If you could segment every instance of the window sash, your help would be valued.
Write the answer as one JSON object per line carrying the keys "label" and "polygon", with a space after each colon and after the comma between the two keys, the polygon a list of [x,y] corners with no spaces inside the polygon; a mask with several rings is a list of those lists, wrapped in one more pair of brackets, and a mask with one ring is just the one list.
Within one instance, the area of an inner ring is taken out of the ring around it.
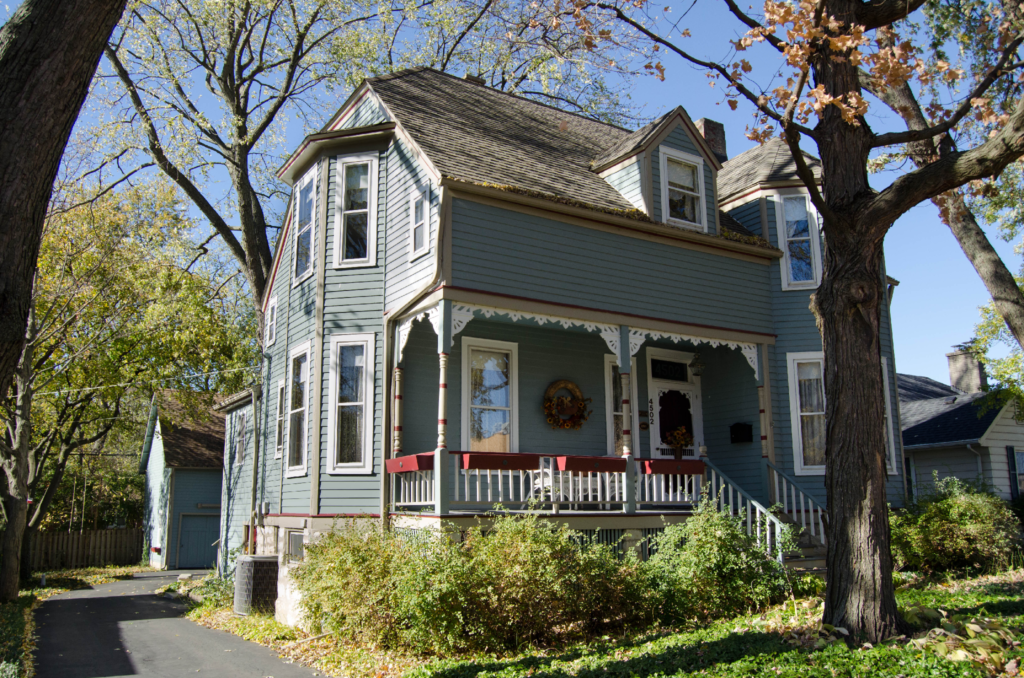
{"label": "window sash", "polygon": [[421,193],[414,196],[410,209],[410,215],[411,227],[410,231],[411,245],[411,253],[414,255],[424,252],[427,248],[427,241],[426,232],[428,208],[426,195]]}
{"label": "window sash", "polygon": [[[790,402],[793,428],[792,435],[794,455],[798,455],[795,461],[797,471],[820,473],[825,469],[825,416],[824,365],[821,353],[807,355],[789,355],[790,383]],[[801,376],[801,366],[814,366],[818,374]]]}
{"label": "window sash", "polygon": [[[371,244],[370,239],[371,235],[370,208],[373,198],[373,187],[372,164],[369,160],[343,163],[342,169],[341,228],[340,261],[344,263],[365,262],[369,260]],[[349,207],[349,170],[365,167],[367,186],[358,190],[366,192],[362,207]],[[349,254],[358,247],[354,237],[350,232],[350,217],[365,216],[361,235],[362,239],[362,255]]]}
{"label": "window sash", "polygon": [[[462,437],[464,448],[469,451],[486,452],[518,452],[518,425],[517,344],[463,336],[462,341]],[[495,371],[504,376],[495,379],[486,375]],[[481,354],[491,356],[481,361]]]}
{"label": "window sash", "polygon": [[[702,159],[667,147],[660,147],[661,160],[662,220],[667,223],[682,224],[689,228],[695,227],[706,230],[706,208],[704,204],[704,180]],[[692,178],[693,186],[688,186],[686,181]],[[673,177],[674,172],[679,176]]]}
{"label": "window sash", "polygon": [[294,469],[303,467],[305,463],[305,452],[307,433],[307,421],[306,412],[309,397],[308,388],[309,357],[308,350],[292,355],[291,374],[291,382],[288,395],[289,405],[289,416],[288,467]]}
{"label": "window sash", "polygon": [[[818,234],[818,225],[813,211],[806,196],[781,196],[780,203],[782,222],[780,229],[780,238],[785,244],[782,248],[785,254],[788,285],[805,285],[814,284],[818,278],[817,254],[814,240]],[[800,216],[795,213],[797,203],[800,204],[803,212],[806,232],[801,228],[791,235],[790,223],[799,223],[800,219],[791,219],[791,216]],[[797,248],[806,243],[806,252],[799,252],[807,258],[796,258]],[[800,270],[801,265],[805,265],[807,270]]]}
{"label": "window sash", "polygon": [[[362,464],[366,455],[365,442],[365,413],[368,347],[365,341],[358,343],[339,343],[335,345],[332,358],[334,362],[336,377],[335,399],[337,408],[336,412],[334,448],[334,466]],[[355,391],[354,398],[343,400],[342,380],[345,376],[345,370],[351,370],[357,373],[352,379]],[[354,361],[352,366],[348,366],[343,363],[343,353],[346,348],[361,348],[361,354],[352,356],[358,359],[358,364]],[[351,431],[346,433],[342,428],[345,421],[354,421],[355,427],[354,436]],[[345,416],[351,411],[355,411],[355,420],[348,420]]]}
{"label": "window sash", "polygon": [[239,465],[244,462],[246,426],[246,414],[244,411],[238,414],[235,441],[235,463]]}
{"label": "window sash", "polygon": [[[512,392],[512,378],[513,360],[511,351],[486,347],[473,347],[470,351],[469,361],[470,367],[470,428],[469,447],[471,451],[511,452]],[[503,375],[505,379],[504,384],[497,384],[501,389],[485,395],[492,400],[488,402],[476,402],[478,395],[474,388],[475,384],[474,372],[481,372],[480,384],[481,390],[485,387],[484,376],[488,370],[475,368],[475,357],[479,354],[495,354],[504,355],[507,373]],[[485,428],[483,416],[477,417],[474,413],[482,415],[488,412],[504,412],[508,414],[502,419],[492,417],[486,422],[491,428]],[[478,420],[481,425],[477,433],[481,434],[480,439],[475,439],[473,428]],[[500,428],[501,424],[509,430],[504,440],[496,437],[501,435]],[[498,404],[493,401],[493,395],[498,395],[507,405]],[[503,443],[500,449],[496,449],[497,443]],[[499,424],[499,429],[494,430],[494,424]],[[492,434],[485,437],[486,432]]]}
{"label": "window sash", "polygon": [[283,452],[284,440],[285,403],[286,391],[283,379],[279,384],[278,393],[278,401],[276,425],[276,437],[275,458],[280,458]]}
{"label": "window sash", "polygon": [[297,192],[298,198],[295,208],[295,219],[296,227],[293,256],[294,260],[294,274],[295,282],[299,282],[312,272],[314,255],[314,227],[316,220],[316,202],[315,179],[316,171],[314,167],[300,183]]}
{"label": "window sash", "polygon": [[267,326],[266,343],[268,346],[274,343],[276,338],[277,304],[276,296],[270,303],[268,307],[267,318]]}

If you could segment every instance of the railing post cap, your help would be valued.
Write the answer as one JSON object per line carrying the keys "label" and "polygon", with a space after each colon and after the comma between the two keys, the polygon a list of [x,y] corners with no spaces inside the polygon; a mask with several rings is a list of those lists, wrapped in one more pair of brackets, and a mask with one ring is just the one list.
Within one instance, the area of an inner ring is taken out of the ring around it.
{"label": "railing post cap", "polygon": [[699,447],[699,453],[701,457],[706,457],[707,455],[707,448],[704,444]]}

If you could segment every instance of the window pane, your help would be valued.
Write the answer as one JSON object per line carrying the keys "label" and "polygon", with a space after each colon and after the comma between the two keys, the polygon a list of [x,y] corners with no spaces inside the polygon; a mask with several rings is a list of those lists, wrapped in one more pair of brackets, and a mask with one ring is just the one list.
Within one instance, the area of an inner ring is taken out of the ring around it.
{"label": "window pane", "polygon": [[806,413],[812,412],[817,413],[824,412],[824,400],[821,362],[816,362],[797,363],[800,411]]}
{"label": "window pane", "polygon": [[294,358],[292,368],[292,384],[291,409],[294,410],[304,408],[306,403],[305,395],[306,381],[308,376],[306,367],[307,363],[307,355],[303,354]]}
{"label": "window pane", "polygon": [[338,403],[362,402],[364,358],[364,346],[360,345],[339,346],[338,367]]}
{"label": "window pane", "polygon": [[471,349],[471,404],[498,407],[510,407],[510,355],[505,352],[479,349]]}
{"label": "window pane", "polygon": [[470,413],[470,451],[493,452],[510,452],[509,429],[509,418],[510,412],[506,410],[493,410],[473,407]]}
{"label": "window pane", "polygon": [[622,412],[622,396],[621,379],[618,365],[612,363],[612,412]]}
{"label": "window pane", "polygon": [[668,181],[676,186],[696,192],[698,188],[697,177],[697,166],[679,161],[674,159],[668,159],[667,163],[668,175]]}
{"label": "window pane", "polygon": [[787,238],[805,238],[810,237],[809,224],[809,217],[805,198],[801,197],[797,198],[789,198],[785,199],[784,204]]}
{"label": "window pane", "polygon": [[425,200],[421,198],[417,198],[414,203],[414,224],[419,224],[424,221],[424,214]]}
{"label": "window pane", "polygon": [[821,414],[801,415],[803,460],[804,466],[820,466],[825,464],[825,416]]}
{"label": "window pane", "polygon": [[362,210],[368,208],[369,182],[369,167],[367,163],[351,165],[345,165],[345,177],[344,210]]}
{"label": "window pane", "polygon": [[314,181],[308,181],[300,188],[299,193],[298,218],[298,229],[300,230],[311,221],[313,212],[313,193]]}
{"label": "window pane", "polygon": [[694,223],[698,223],[698,200],[696,196],[685,193],[676,189],[669,188],[669,217]]}
{"label": "window pane", "polygon": [[413,241],[414,239],[413,249],[417,251],[423,248],[424,244],[424,237],[425,225],[422,224],[414,228],[413,233]]}
{"label": "window pane", "polygon": [[354,260],[365,259],[367,256],[367,213],[360,213],[358,214],[349,214],[345,215],[345,247],[344,260]]}
{"label": "window pane", "polygon": [[1024,452],[1014,452],[1016,461],[1016,469],[1019,474],[1024,474]]}
{"label": "window pane", "polygon": [[788,242],[788,246],[790,267],[790,276],[792,281],[811,281],[814,279],[811,255],[811,245],[810,240],[797,240]]}
{"label": "window pane", "polygon": [[340,464],[347,463],[358,463],[362,461],[363,421],[363,405],[338,407],[338,420],[336,434],[337,440],[336,463]]}
{"label": "window pane", "polygon": [[308,228],[304,231],[299,232],[296,242],[295,274],[300,275],[309,270],[311,259],[311,247],[312,229]]}
{"label": "window pane", "polygon": [[290,421],[290,425],[289,456],[288,465],[292,467],[303,465],[303,449],[306,435],[305,418],[305,410],[300,410],[291,414]]}

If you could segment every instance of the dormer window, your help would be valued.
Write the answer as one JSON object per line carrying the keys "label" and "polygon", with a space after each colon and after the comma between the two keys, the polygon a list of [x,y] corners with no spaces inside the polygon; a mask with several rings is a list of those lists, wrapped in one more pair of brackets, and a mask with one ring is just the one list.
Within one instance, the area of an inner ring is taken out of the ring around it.
{"label": "dormer window", "polygon": [[334,264],[336,268],[371,266],[375,264],[376,176],[377,154],[355,156],[343,156],[338,159],[335,216]]}
{"label": "dormer window", "polygon": [[316,168],[309,171],[299,183],[296,189],[295,219],[294,268],[294,284],[299,283],[311,275],[313,271],[313,249],[315,202],[315,182]]}
{"label": "dormer window", "polygon": [[660,153],[661,192],[663,221],[669,224],[697,230],[706,231],[704,210],[703,159],[664,146],[659,149]]}

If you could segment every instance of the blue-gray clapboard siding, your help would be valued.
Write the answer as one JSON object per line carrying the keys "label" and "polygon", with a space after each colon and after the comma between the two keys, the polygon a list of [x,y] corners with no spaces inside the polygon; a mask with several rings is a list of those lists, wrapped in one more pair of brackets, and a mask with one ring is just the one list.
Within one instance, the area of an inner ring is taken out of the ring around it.
{"label": "blue-gray clapboard siding", "polygon": [[[336,236],[334,213],[338,174],[338,157],[330,158],[326,198],[328,207],[327,246],[328,265],[325,278],[324,335],[322,360],[321,419],[319,449],[321,469],[319,513],[346,513],[375,512],[379,507],[379,483],[382,413],[384,271],[386,231],[386,216],[390,211],[386,201],[391,185],[386,152],[381,148],[378,152],[377,207],[375,234],[376,260],[374,266],[340,269],[334,268],[333,256]],[[332,336],[353,333],[375,333],[375,382],[373,404],[373,473],[369,475],[333,475],[329,473],[332,451],[328,448],[329,424],[332,405],[330,401],[330,345]],[[318,449],[311,448],[311,456]]]}
{"label": "blue-gray clapboard siding", "polygon": [[676,247],[592,229],[463,200],[454,200],[452,223],[452,285],[462,287],[678,321],[770,333],[773,327],[767,265]]}
{"label": "blue-gray clapboard siding", "polygon": [[[713,172],[706,159],[703,163],[704,185],[704,205],[706,213],[707,233],[712,234],[717,234],[717,201],[714,190]],[[652,204],[652,217],[657,221],[663,221],[662,208],[660,158],[660,153],[657,148],[652,148],[650,159],[651,167],[653,206]],[[685,129],[681,125],[677,124],[661,144],[697,157],[701,157],[701,153]]]}
{"label": "blue-gray clapboard siding", "polygon": [[605,180],[639,210],[645,210],[643,193],[642,164],[637,160],[608,175]]}
{"label": "blue-gray clapboard siding", "polygon": [[378,103],[373,94],[367,94],[365,98],[357,104],[347,120],[337,127],[340,129],[351,129],[383,123],[388,121],[388,116]]}
{"label": "blue-gray clapboard siding", "polygon": [[[234,556],[244,544],[244,525],[248,522],[251,497],[252,465],[254,457],[255,429],[253,422],[253,408],[251,402],[226,413],[226,422],[225,449],[221,506],[221,564],[225,571],[232,571],[234,566]],[[241,464],[237,459],[237,440],[242,433],[240,418],[244,412],[246,423],[244,433],[245,450]]]}
{"label": "blue-gray clapboard siding", "polygon": [[[798,352],[820,352],[822,348],[821,339],[809,306],[812,290],[782,290],[780,282],[785,260],[775,260],[771,266],[771,306],[776,344],[768,347],[770,364],[776,465],[791,476],[795,476],[795,455],[791,416],[787,354]],[[731,215],[752,230],[759,232],[778,248],[779,242],[776,220],[777,197],[768,196],[766,200],[767,224],[761,224],[759,202],[756,198],[729,211]],[[887,308],[882,311],[881,344],[882,355],[886,357],[889,370],[890,406],[894,419],[898,416],[898,396],[895,386],[895,363],[889,315]],[[904,494],[902,478],[902,457],[897,439],[897,462],[894,474],[888,476],[887,493],[890,503],[902,506]],[[824,476],[797,476],[801,487],[821,503],[825,501]]]}
{"label": "blue-gray clapboard siding", "polygon": [[[220,515],[220,509],[215,507],[222,502],[222,471],[218,469],[174,469],[174,492],[165,563],[170,568],[177,568],[185,565],[180,562],[179,552],[181,543],[179,531],[181,527],[183,515],[195,515],[216,516]],[[209,563],[190,566],[211,567],[215,564],[212,558]],[[200,509],[199,504],[207,505]],[[209,540],[215,541],[216,537]]]}
{"label": "blue-gray clapboard siding", "polygon": [[[396,138],[389,147],[386,156],[388,191],[381,196],[381,204],[385,205],[386,219],[386,237],[385,252],[386,271],[385,308],[392,311],[429,281],[434,271],[439,204],[439,189],[431,184],[429,177],[408,146],[400,139]],[[429,197],[428,239],[429,247],[427,252],[411,262],[410,208],[412,196],[427,190]]]}

